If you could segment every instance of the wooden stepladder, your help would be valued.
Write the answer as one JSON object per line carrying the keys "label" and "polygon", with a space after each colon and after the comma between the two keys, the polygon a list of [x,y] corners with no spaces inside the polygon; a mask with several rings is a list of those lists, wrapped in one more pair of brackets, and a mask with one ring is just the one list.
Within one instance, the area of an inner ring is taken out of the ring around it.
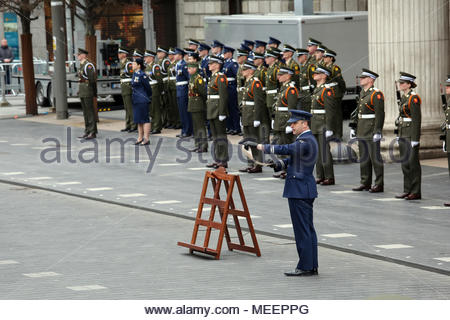
{"label": "wooden stepladder", "polygon": [[[218,169],[212,172],[208,170],[205,174],[204,182],[195,222],[191,243],[178,242],[178,246],[188,247],[191,254],[195,251],[214,256],[218,260],[220,256],[224,235],[226,239],[229,251],[238,250],[254,253],[260,258],[261,255],[243,190],[239,176],[227,174],[223,167],[219,167]],[[248,228],[253,242],[253,247],[246,245],[244,240],[238,216],[246,218],[248,224]],[[229,214],[233,217],[236,231],[239,239],[239,243],[232,243],[227,224]],[[233,192],[235,185],[237,185],[243,208],[243,210],[236,209],[233,197]],[[212,229],[219,230],[217,245],[216,249],[208,247],[209,245]],[[206,232],[203,245],[196,245],[197,237],[200,225],[206,227]],[[211,208],[208,220],[202,219],[203,206],[206,204],[211,205]],[[214,198],[207,198],[206,193],[210,180],[214,191]],[[220,200],[220,189],[223,183],[227,195],[225,200]],[[214,222],[216,207],[219,210],[221,222]]]}

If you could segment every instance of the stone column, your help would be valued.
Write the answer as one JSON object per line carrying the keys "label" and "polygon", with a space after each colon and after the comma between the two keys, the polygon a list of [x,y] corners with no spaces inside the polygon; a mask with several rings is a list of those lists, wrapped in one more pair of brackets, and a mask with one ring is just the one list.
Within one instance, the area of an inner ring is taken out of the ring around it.
{"label": "stone column", "polygon": [[393,132],[395,119],[398,115],[398,107],[396,102],[394,81],[398,79],[400,71],[415,74],[417,86],[415,90],[420,96],[422,100],[422,124],[421,147],[421,157],[425,158],[442,156],[441,145],[439,139],[440,125],[443,120],[443,113],[440,106],[439,85],[446,77],[449,70],[449,0],[368,0],[369,55],[370,69],[380,74],[380,78],[376,82],[376,86],[385,93],[385,119],[383,148],[387,148],[394,137]]}

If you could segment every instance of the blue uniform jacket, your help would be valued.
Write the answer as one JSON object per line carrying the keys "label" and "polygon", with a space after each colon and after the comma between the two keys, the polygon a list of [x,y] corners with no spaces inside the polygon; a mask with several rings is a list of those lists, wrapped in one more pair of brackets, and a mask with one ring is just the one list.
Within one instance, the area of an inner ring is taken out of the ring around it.
{"label": "blue uniform jacket", "polygon": [[201,65],[200,65],[203,72],[203,75],[208,81],[211,76],[211,71],[209,69],[209,57],[207,56],[201,60]]}
{"label": "blue uniform jacket", "polygon": [[281,155],[289,155],[289,158],[278,161],[275,171],[279,171],[287,168],[287,173],[283,195],[285,198],[308,199],[312,199],[317,197],[317,189],[315,179],[313,175],[313,171],[318,155],[318,144],[311,131],[305,131],[297,137],[294,143],[286,145],[274,145],[264,144],[264,152]]}
{"label": "blue uniform jacket", "polygon": [[234,90],[232,91],[236,91],[237,84],[237,80],[236,79],[239,67],[238,63],[233,59],[229,59],[224,62],[223,67],[223,72],[226,76],[228,80],[228,85],[229,91]]}
{"label": "blue uniform jacket", "polygon": [[[176,79],[177,85],[176,87],[177,91],[177,95],[178,97],[183,96],[187,96],[188,94],[188,84],[190,77],[187,68],[187,64],[184,60],[180,60],[176,65],[175,69],[176,73]],[[178,84],[183,83],[185,84],[180,85]]]}
{"label": "blue uniform jacket", "polygon": [[132,101],[134,104],[145,103],[150,103],[152,96],[152,90],[150,85],[148,76],[141,70],[138,70],[132,74]]}

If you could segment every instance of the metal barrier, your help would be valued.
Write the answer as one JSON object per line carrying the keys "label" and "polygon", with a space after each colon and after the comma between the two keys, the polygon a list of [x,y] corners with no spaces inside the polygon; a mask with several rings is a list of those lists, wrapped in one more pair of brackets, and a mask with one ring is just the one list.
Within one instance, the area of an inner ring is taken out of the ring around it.
{"label": "metal barrier", "polygon": [[5,94],[6,90],[5,81],[6,72],[2,67],[0,70],[0,78],[1,92],[2,98],[1,96],[0,106],[3,107],[10,106],[10,103],[6,100],[6,96]]}

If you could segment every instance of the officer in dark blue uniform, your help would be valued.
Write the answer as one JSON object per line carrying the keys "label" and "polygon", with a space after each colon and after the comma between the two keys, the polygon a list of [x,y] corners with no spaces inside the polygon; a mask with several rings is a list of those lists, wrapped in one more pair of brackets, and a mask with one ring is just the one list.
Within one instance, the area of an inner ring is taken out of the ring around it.
{"label": "officer in dark blue uniform", "polygon": [[209,51],[211,47],[204,43],[201,43],[198,50],[199,51],[199,55],[201,59],[200,68],[202,71],[205,78],[205,82],[207,82],[211,76],[211,72],[208,67],[209,59]]}
{"label": "officer in dark blue uniform", "polygon": [[308,122],[312,116],[310,113],[300,110],[289,110],[291,117],[288,121],[295,135],[298,135],[294,143],[283,145],[257,144],[251,141],[247,141],[243,143],[245,147],[256,146],[265,153],[281,155],[288,155],[288,158],[274,162],[270,160],[271,166],[276,172],[287,168],[287,175],[284,188],[283,197],[288,198],[289,205],[299,259],[296,269],[291,272],[285,272],[285,276],[309,276],[318,274],[318,265],[317,238],[313,223],[313,203],[317,195],[317,191],[315,179],[313,175],[313,171],[318,155],[318,144],[314,136],[309,129]]}
{"label": "officer in dark blue uniform", "polygon": [[212,55],[216,55],[222,57],[222,52],[224,45],[224,44],[217,40],[213,40],[213,42],[211,46],[211,53]]}
{"label": "officer in dark blue uniform", "polygon": [[233,59],[234,48],[224,46],[223,50],[224,60],[223,68],[223,72],[227,78],[228,84],[228,106],[229,116],[227,120],[227,133],[234,135],[241,133],[239,112],[237,98],[237,75],[239,67],[237,61]]}
{"label": "officer in dark blue uniform", "polygon": [[190,114],[187,110],[188,104],[188,85],[190,76],[187,69],[187,65],[184,59],[185,51],[179,48],[175,48],[175,59],[178,61],[175,68],[176,78],[177,102],[182,125],[182,130],[180,135],[176,135],[179,137],[188,137],[192,135],[193,131],[192,119]]}
{"label": "officer in dark blue uniform", "polygon": [[253,51],[255,42],[250,40],[243,40],[243,44],[250,49],[249,52],[249,54],[248,59],[253,60]]}
{"label": "officer in dark blue uniform", "polygon": [[281,43],[281,41],[273,37],[269,37],[269,40],[267,44],[270,48],[278,48]]}

